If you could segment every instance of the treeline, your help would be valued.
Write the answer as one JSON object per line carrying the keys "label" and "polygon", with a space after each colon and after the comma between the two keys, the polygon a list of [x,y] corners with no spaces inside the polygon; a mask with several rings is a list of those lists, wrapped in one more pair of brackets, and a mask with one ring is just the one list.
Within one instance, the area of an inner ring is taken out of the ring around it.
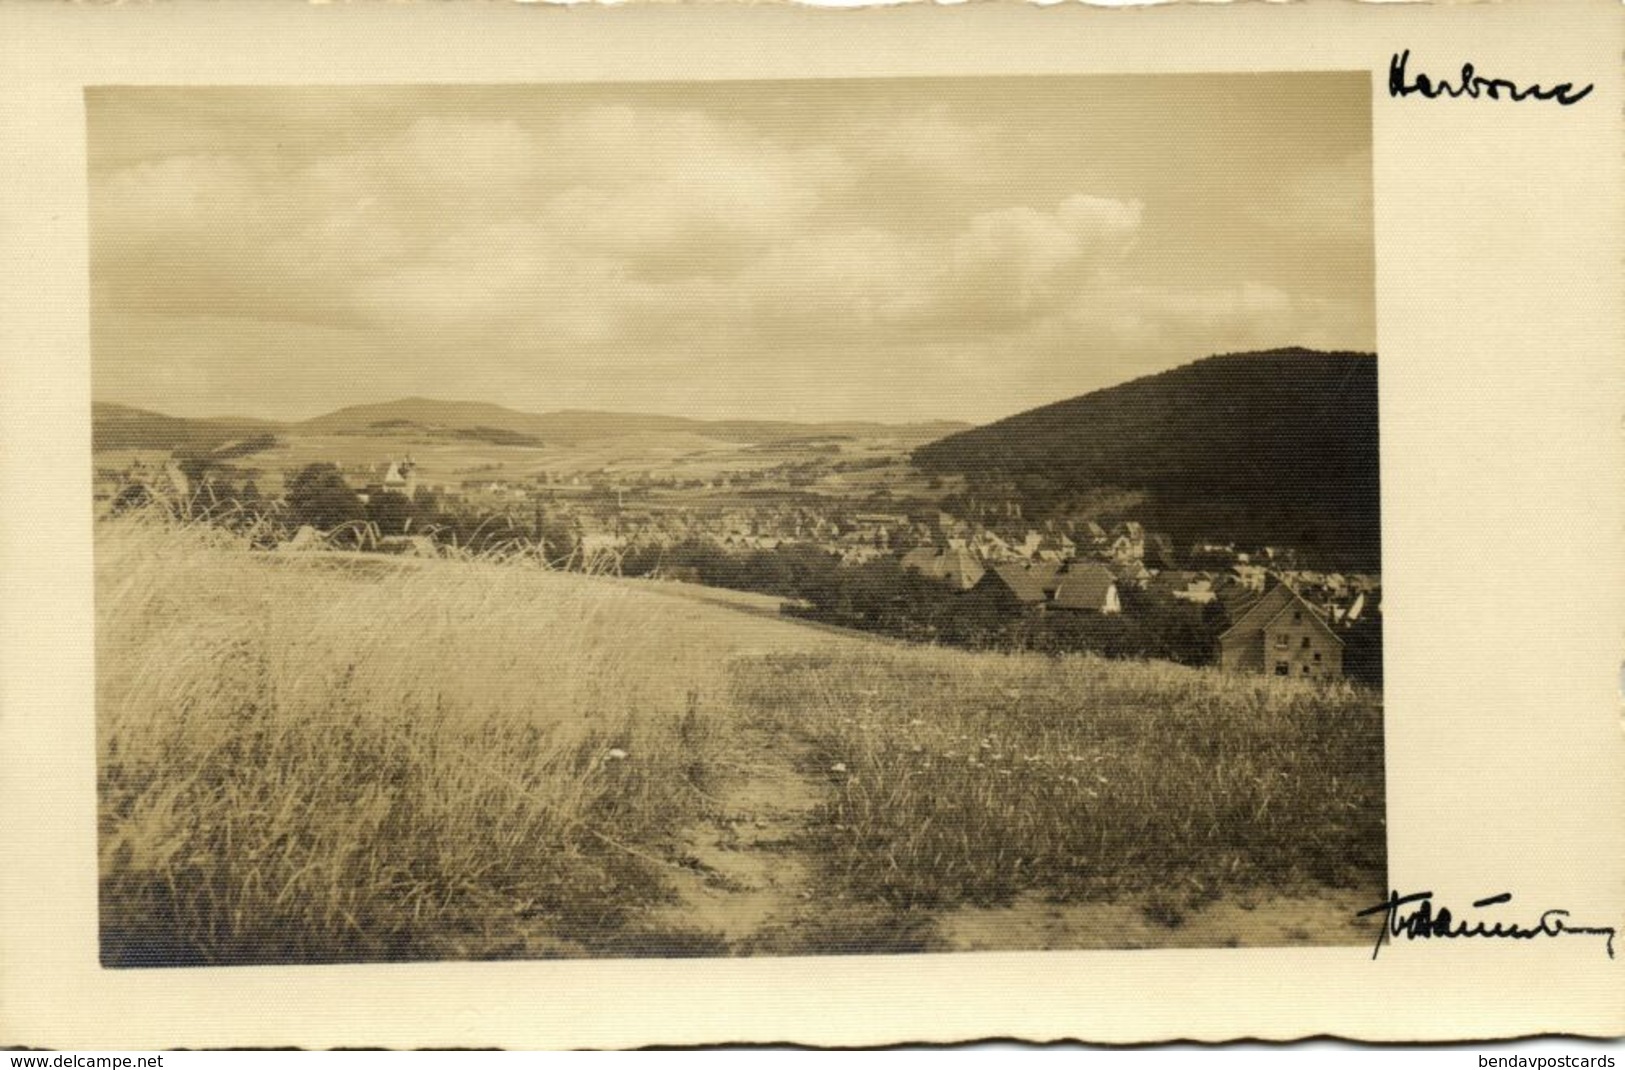
{"label": "treeline", "polygon": [[844,570],[835,556],[814,546],[792,543],[773,549],[733,553],[706,539],[690,538],[671,546],[632,546],[620,559],[619,572],[626,576],[663,578],[811,602],[823,598],[839,583]]}

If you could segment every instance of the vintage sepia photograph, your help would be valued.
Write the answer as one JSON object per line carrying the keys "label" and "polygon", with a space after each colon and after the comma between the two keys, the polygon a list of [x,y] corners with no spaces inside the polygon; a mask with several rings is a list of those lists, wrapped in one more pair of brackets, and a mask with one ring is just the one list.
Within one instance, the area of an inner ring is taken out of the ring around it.
{"label": "vintage sepia photograph", "polygon": [[113,968],[512,959],[604,959],[1371,945],[1379,923],[1358,913],[1388,896],[1383,697],[1383,601],[1370,71],[387,86],[100,86],[85,88],[90,282],[100,963]]}

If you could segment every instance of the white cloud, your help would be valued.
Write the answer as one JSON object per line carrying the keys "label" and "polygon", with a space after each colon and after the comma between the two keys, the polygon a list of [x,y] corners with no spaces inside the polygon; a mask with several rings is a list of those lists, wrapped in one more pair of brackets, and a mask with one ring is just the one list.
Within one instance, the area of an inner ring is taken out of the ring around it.
{"label": "white cloud", "polygon": [[[771,380],[770,363],[816,346],[854,360],[871,351],[972,377],[985,374],[983,353],[1028,370],[1035,389],[1055,389],[1082,341],[1148,360],[1359,333],[1360,311],[1298,298],[1265,283],[1217,284],[1194,290],[1147,286],[1129,270],[1148,210],[1141,202],[1078,191],[1041,203],[1022,202],[1014,186],[936,202],[920,220],[863,210],[864,186],[909,171],[940,184],[980,172],[992,135],[931,108],[889,117],[890,129],[816,148],[787,143],[755,127],[694,111],[618,105],[591,107],[546,122],[449,117],[419,118],[392,135],[358,140],[286,172],[275,157],[181,155],[115,171],[94,188],[95,264],[104,307],[142,317],[151,359],[162,359],[151,336],[153,314],[214,323],[238,319],[374,332],[432,360],[516,363],[553,374],[640,375],[684,354],[737,385]],[[1324,213],[1324,199],[1348,197],[1347,168],[1294,187],[1288,210]],[[296,337],[342,346],[347,335],[303,330]],[[255,334],[254,354],[270,352],[268,336]]]}
{"label": "white cloud", "polygon": [[1152,287],[1117,287],[1092,296],[1069,309],[1063,319],[1068,330],[1106,338],[1125,350],[1155,353],[1186,352],[1191,358],[1217,352],[1316,344],[1358,337],[1358,311],[1338,302],[1297,298],[1279,288],[1254,281],[1192,290],[1174,290]]}
{"label": "white cloud", "polygon": [[542,211],[552,235],[585,253],[618,257],[632,263],[645,260],[666,261],[685,255],[698,267],[709,257],[720,256],[726,266],[742,251],[757,251],[778,237],[795,231],[817,210],[828,192],[850,181],[850,167],[831,151],[791,151],[752,131],[691,112],[661,113],[621,106],[592,109],[565,122],[550,137],[551,171],[560,181],[559,192],[551,195]]}
{"label": "white cloud", "polygon": [[950,292],[961,301],[976,293],[982,294],[981,311],[1003,325],[1045,313],[1094,284],[1129,251],[1140,224],[1142,208],[1138,202],[1123,202],[1080,194],[1066,198],[1052,213],[1021,206],[980,214],[953,240],[949,256],[951,275]]}

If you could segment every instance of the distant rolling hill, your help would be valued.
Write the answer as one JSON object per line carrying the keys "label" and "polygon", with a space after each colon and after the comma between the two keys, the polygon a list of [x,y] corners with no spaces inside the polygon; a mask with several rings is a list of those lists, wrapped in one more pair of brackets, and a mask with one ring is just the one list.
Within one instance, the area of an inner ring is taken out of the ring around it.
{"label": "distant rolling hill", "polygon": [[386,429],[462,429],[485,428],[529,436],[536,436],[535,427],[539,417],[490,403],[407,398],[392,401],[351,406],[291,425],[290,430],[300,434],[374,434]]}
{"label": "distant rolling hill", "polygon": [[348,407],[293,426],[299,432],[329,434],[359,434],[381,425],[415,424],[423,428],[497,430],[531,437],[547,443],[565,445],[630,435],[657,433],[682,433],[735,442],[763,442],[834,435],[880,436],[890,435],[919,444],[964,429],[969,425],[945,421],[896,425],[865,422],[812,423],[741,420],[708,421],[663,415],[575,410],[562,410],[540,414],[524,412],[489,403],[410,398]]}
{"label": "distant rolling hill", "polygon": [[960,473],[983,486],[1010,486],[1032,515],[1054,515],[1106,490],[1143,491],[1137,518],[1168,532],[1182,548],[1203,537],[1294,546],[1329,566],[1376,569],[1380,564],[1377,360],[1370,354],[1285,349],[1212,357],[1156,375],[1038,408],[927,444],[914,452],[915,464],[933,474]]}
{"label": "distant rolling hill", "polygon": [[136,449],[159,450],[185,450],[208,453],[223,449],[229,451],[238,444],[259,442],[269,444],[282,429],[280,425],[271,422],[242,418],[191,419],[171,416],[147,410],[110,403],[98,402],[93,405],[92,420],[93,450]]}
{"label": "distant rolling hill", "polygon": [[408,398],[343,408],[309,420],[283,424],[254,420],[181,418],[110,403],[98,403],[93,407],[94,448],[209,449],[247,435],[267,433],[283,436],[348,435],[421,435],[479,441],[508,446],[573,446],[584,442],[646,434],[683,434],[730,442],[762,443],[834,437],[893,438],[910,447],[968,428],[968,424],[944,421],[892,425],[870,422],[811,423],[743,420],[707,421],[661,415],[565,410],[541,414],[522,412],[491,403]]}

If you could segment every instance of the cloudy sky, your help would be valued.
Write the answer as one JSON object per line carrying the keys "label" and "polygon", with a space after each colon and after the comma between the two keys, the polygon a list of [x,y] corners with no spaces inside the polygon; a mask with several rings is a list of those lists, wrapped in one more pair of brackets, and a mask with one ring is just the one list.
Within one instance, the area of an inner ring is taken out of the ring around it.
{"label": "cloudy sky", "polygon": [[486,400],[533,411],[586,408],[724,417],[988,420],[1220,352],[1285,345],[1374,349],[1369,83],[1365,74],[1331,74],[383,88],[99,89],[88,91],[95,396],[178,414],[303,418],[349,404],[408,396]]}

